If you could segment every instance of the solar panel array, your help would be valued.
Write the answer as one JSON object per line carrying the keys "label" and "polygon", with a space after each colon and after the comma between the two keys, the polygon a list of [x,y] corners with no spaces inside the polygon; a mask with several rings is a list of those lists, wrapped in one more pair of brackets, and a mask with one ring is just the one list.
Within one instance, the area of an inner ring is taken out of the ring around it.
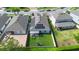
{"label": "solar panel array", "polygon": [[35,27],[35,29],[45,29],[45,26],[42,24],[37,24]]}

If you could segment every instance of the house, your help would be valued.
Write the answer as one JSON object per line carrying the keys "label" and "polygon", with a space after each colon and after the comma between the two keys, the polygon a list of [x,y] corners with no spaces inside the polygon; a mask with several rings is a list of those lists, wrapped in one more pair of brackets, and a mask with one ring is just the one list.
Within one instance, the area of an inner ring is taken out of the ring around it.
{"label": "house", "polygon": [[[11,20],[10,24],[8,25],[9,27],[5,30],[7,31],[5,32],[10,33],[14,35],[21,35],[26,34],[27,30],[28,18],[28,16],[25,16],[19,15],[17,19],[15,19]],[[9,26],[9,25],[10,25],[11,26]]]}
{"label": "house", "polygon": [[41,33],[50,33],[50,27],[49,29],[48,19],[46,15],[45,14],[41,15],[42,14],[38,15],[35,15],[32,17],[30,30],[30,34],[34,36]]}
{"label": "house", "polygon": [[0,7],[0,11],[4,11],[6,9],[4,7]]}
{"label": "house", "polygon": [[75,10],[77,11],[72,11],[70,14],[70,15],[73,19],[73,21],[77,24],[79,24],[79,10]]}
{"label": "house", "polygon": [[55,25],[56,23],[55,27],[56,25],[57,29],[63,30],[61,29],[69,29],[76,28],[76,24],[74,22],[72,18],[69,14],[64,13],[60,13],[56,19]]}
{"label": "house", "polygon": [[49,18],[50,19],[53,26],[55,27],[55,23],[57,18],[59,15],[59,14],[64,13],[66,12],[67,8],[63,8],[65,9],[58,9],[53,11],[47,12],[47,14]]}
{"label": "house", "polygon": [[4,14],[0,16],[0,33],[2,33],[3,32],[5,28],[8,24],[9,23],[11,18],[6,14]]}
{"label": "house", "polygon": [[9,37],[13,37],[14,39],[18,40],[20,46],[21,45],[25,47],[26,45],[27,37],[27,33],[28,29],[27,31],[28,23],[29,16],[19,15],[14,17],[13,16],[13,20],[12,18],[6,29],[5,30],[6,37],[8,34]]}

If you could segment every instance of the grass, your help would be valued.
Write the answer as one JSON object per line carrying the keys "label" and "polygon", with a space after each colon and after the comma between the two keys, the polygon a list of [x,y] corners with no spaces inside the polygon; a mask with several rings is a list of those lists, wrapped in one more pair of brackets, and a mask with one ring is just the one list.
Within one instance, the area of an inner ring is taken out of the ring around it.
{"label": "grass", "polygon": [[65,46],[78,45],[79,39],[79,29],[70,29],[72,30],[68,30],[58,31],[57,29],[55,36],[57,40],[58,46],[60,47]]}
{"label": "grass", "polygon": [[57,7],[39,7],[38,10],[52,10],[50,9],[56,10],[60,8]]}
{"label": "grass", "polygon": [[79,45],[74,45],[72,46],[67,46],[55,48],[49,47],[43,48],[45,47],[28,47],[30,48],[26,47],[22,47],[12,48],[8,50],[4,48],[0,48],[0,51],[79,51]]}
{"label": "grass", "polygon": [[35,48],[36,47],[30,48],[30,51],[79,51],[79,45],[74,45],[70,46],[67,46],[55,48],[37,48],[39,47]]}
{"label": "grass", "polygon": [[36,37],[30,37],[30,46],[34,47],[41,46],[49,46],[53,47],[53,43],[52,38],[50,34],[42,34]]}
{"label": "grass", "polygon": [[58,34],[56,35],[58,39],[60,38],[62,40],[75,39],[75,36],[73,35],[77,35],[79,33],[79,29],[74,29],[70,30],[58,31]]}
{"label": "grass", "polygon": [[14,14],[8,14],[8,16],[17,16]]}
{"label": "grass", "polygon": [[55,28],[52,24],[49,18],[48,22],[49,20],[50,27],[51,29],[54,33],[57,44],[58,47],[66,46],[77,45],[78,45],[79,41],[79,29],[75,29],[65,30],[60,31]]}

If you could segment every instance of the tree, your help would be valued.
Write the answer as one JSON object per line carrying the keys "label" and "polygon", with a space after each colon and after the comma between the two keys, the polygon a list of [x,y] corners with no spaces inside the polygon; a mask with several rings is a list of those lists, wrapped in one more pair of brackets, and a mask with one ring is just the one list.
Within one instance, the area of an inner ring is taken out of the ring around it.
{"label": "tree", "polygon": [[[10,38],[10,36],[6,42],[2,42],[0,43],[0,48],[1,48],[0,50],[2,49],[2,50],[8,50],[8,51],[14,48],[16,48],[19,47],[19,42],[12,37]],[[1,47],[2,47],[2,48]]]}
{"label": "tree", "polygon": [[[30,8],[26,7],[6,7],[5,11],[6,10],[10,12],[11,11],[15,13],[16,14],[19,14],[19,11],[26,11],[24,12],[30,11]],[[16,13],[16,12],[17,12],[18,13]]]}
{"label": "tree", "polygon": [[70,14],[70,11],[67,10],[66,13],[69,14]]}
{"label": "tree", "polygon": [[30,8],[28,7],[20,7],[20,11],[25,11],[26,12],[30,11]]}
{"label": "tree", "polygon": [[17,11],[17,15],[19,13],[20,9],[19,7],[6,7],[7,12],[8,10],[14,12],[16,14]]}
{"label": "tree", "polygon": [[79,7],[69,7],[70,12],[71,11],[74,11],[78,9],[79,9]]}

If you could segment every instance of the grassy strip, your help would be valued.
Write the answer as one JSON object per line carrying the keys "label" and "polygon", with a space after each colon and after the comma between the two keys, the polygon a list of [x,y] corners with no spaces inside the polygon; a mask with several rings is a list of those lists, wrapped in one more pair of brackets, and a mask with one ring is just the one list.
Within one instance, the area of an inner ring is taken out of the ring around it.
{"label": "grassy strip", "polygon": [[41,48],[36,47],[35,49],[35,47],[29,48],[24,47],[18,48],[9,48],[11,49],[7,48],[0,48],[0,51],[79,51],[79,45],[75,45],[73,46],[68,46],[56,48],[45,48],[41,47]]}
{"label": "grassy strip", "polygon": [[73,46],[68,46],[56,48],[31,48],[31,51],[79,51],[79,45],[75,45]]}

